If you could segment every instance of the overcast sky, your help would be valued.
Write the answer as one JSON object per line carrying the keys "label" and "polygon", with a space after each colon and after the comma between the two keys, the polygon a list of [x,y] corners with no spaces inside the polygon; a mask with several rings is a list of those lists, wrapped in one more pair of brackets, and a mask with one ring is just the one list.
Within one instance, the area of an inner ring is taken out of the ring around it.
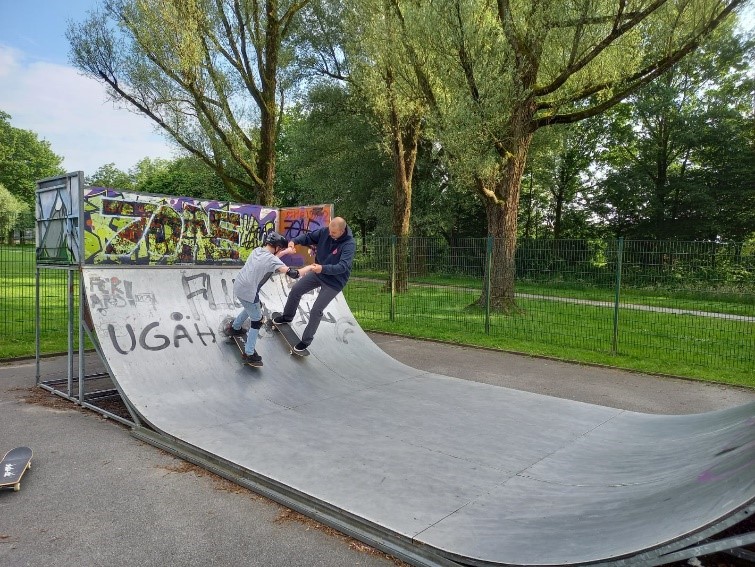
{"label": "overcast sky", "polygon": [[[83,21],[88,11],[98,4],[97,0],[0,0],[0,110],[10,114],[12,126],[33,131],[42,139],[49,141],[54,152],[64,158],[63,167],[68,171],[82,171],[89,176],[102,165],[112,163],[125,172],[143,158],[171,158],[174,154],[172,146],[155,131],[150,120],[125,109],[115,107],[107,99],[104,87],[95,81],[82,76],[68,62],[69,47],[65,35],[68,20]],[[755,0],[750,0],[745,27],[755,29]]]}

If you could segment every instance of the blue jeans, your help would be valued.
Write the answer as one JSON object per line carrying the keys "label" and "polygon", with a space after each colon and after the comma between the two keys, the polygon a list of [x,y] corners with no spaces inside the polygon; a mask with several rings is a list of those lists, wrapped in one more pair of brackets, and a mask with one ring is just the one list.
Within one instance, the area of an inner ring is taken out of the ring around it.
{"label": "blue jeans", "polygon": [[[260,302],[252,302],[237,298],[244,308],[236,317],[232,323],[232,327],[237,330],[241,329],[244,322],[249,318],[252,322],[256,322],[262,319],[261,305]],[[247,333],[247,338],[245,346],[245,354],[251,355],[255,352],[255,347],[259,332],[259,329],[252,326]]]}

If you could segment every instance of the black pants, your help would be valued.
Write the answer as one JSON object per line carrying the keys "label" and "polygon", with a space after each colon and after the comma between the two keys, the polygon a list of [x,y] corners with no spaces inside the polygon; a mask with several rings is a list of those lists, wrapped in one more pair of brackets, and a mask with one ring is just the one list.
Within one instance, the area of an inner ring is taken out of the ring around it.
{"label": "black pants", "polygon": [[311,309],[309,316],[309,321],[302,335],[302,342],[309,345],[312,341],[322,319],[326,307],[339,292],[339,290],[322,284],[315,273],[310,272],[298,280],[291,289],[287,299],[283,314],[285,318],[293,320],[295,316],[297,308],[303,295],[319,287],[320,291]]}

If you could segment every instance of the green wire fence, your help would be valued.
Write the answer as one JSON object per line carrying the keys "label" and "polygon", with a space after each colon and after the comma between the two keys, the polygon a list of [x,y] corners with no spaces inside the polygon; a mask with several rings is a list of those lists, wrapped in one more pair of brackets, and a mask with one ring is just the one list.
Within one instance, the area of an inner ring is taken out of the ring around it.
{"label": "green wire fence", "polygon": [[[608,240],[519,240],[515,254],[515,308],[500,313],[489,304],[494,245],[491,239],[459,239],[452,242],[437,238],[374,237],[359,241],[352,278],[344,291],[352,311],[365,329],[502,349],[654,372],[696,377],[755,386],[755,244]],[[35,273],[34,247],[27,246],[0,246],[0,325],[4,339],[33,346],[34,329]],[[41,331],[46,334],[67,333],[67,272],[43,268],[40,272]],[[14,355],[21,347],[4,348],[0,342],[0,358]]]}

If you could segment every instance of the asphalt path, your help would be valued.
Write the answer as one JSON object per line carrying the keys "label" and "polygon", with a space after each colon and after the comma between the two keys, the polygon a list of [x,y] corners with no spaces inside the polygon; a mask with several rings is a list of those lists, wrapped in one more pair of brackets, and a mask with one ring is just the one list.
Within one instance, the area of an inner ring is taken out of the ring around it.
{"label": "asphalt path", "polygon": [[[389,566],[397,562],[269,501],[132,437],[126,427],[35,387],[35,361],[18,361],[0,365],[0,454],[16,446],[29,445],[35,452],[32,469],[25,474],[20,492],[0,491],[0,566],[204,566],[208,565],[293,566]],[[755,390],[627,372],[371,333],[373,340],[395,359],[424,370],[502,386],[641,412],[677,414],[703,412],[755,401]],[[42,360],[42,377],[65,376],[65,359],[55,358]]]}

